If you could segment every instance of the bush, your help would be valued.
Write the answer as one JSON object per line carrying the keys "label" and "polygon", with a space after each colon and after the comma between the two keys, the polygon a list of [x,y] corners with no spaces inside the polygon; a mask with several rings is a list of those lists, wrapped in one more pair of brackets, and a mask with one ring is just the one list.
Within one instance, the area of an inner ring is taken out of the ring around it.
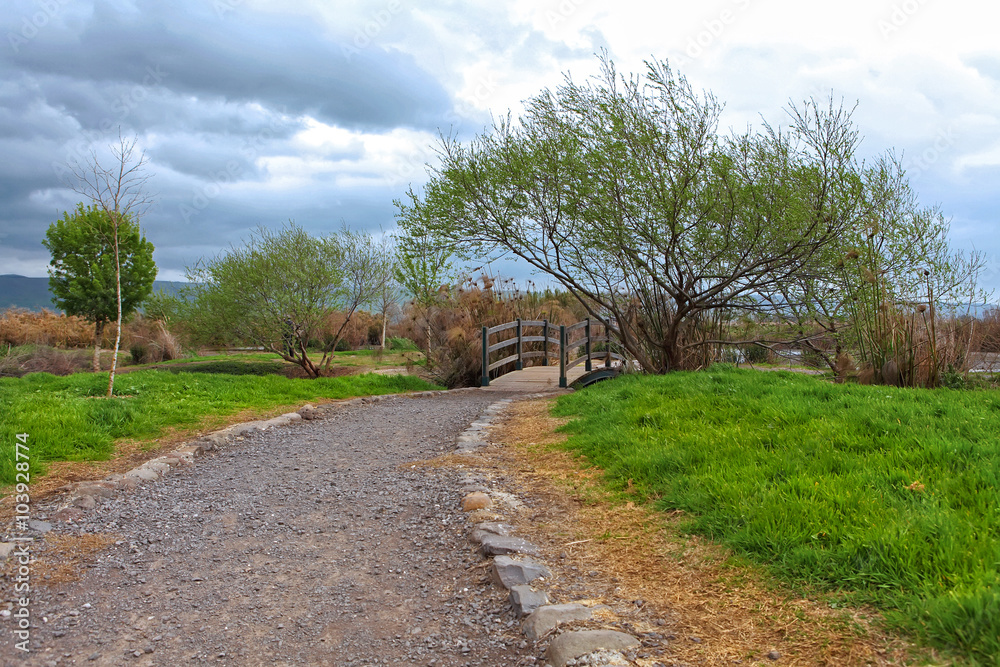
{"label": "bush", "polygon": [[764,347],[757,345],[745,345],[741,347],[741,351],[746,362],[752,364],[762,364],[770,361],[770,350]]}
{"label": "bush", "polygon": [[984,314],[978,322],[980,335],[979,351],[986,353],[1000,353],[1000,308],[990,308]]}
{"label": "bush", "polygon": [[89,369],[91,357],[88,353],[82,350],[62,350],[46,345],[24,345],[15,347],[8,346],[2,353],[0,357],[0,377],[21,377],[29,373],[42,372],[49,373],[53,375],[64,376]]}
{"label": "bush", "polygon": [[386,341],[386,345],[390,351],[416,351],[419,349],[414,341],[404,337],[400,337],[389,337]]}
{"label": "bush", "polygon": [[[65,348],[84,348],[94,346],[94,325],[81,317],[67,315],[43,309],[39,312],[11,308],[0,314],[0,344],[11,346],[38,345]],[[105,328],[103,346],[107,345],[114,340],[115,326],[111,323]]]}
{"label": "bush", "polygon": [[124,327],[123,347],[128,349],[134,363],[138,364],[157,363],[179,358],[182,352],[181,348],[177,340],[166,328],[163,322],[145,317],[139,314]]}

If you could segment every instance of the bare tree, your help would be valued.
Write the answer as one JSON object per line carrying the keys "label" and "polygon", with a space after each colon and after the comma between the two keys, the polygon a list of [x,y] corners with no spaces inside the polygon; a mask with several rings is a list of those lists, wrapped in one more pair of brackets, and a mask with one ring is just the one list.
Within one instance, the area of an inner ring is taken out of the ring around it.
{"label": "bare tree", "polygon": [[388,317],[390,312],[396,307],[403,295],[400,283],[396,280],[396,250],[393,237],[384,234],[381,240],[377,245],[378,263],[376,294],[373,299],[373,304],[380,314],[382,322],[381,333],[381,348],[385,350]]}
{"label": "bare tree", "polygon": [[118,142],[109,146],[112,155],[102,160],[94,149],[88,162],[75,164],[72,171],[76,181],[71,187],[74,191],[90,200],[106,214],[110,224],[110,232],[104,235],[110,237],[104,239],[113,249],[115,266],[117,313],[117,322],[116,336],[107,392],[108,397],[112,396],[121,337],[122,315],[120,232],[126,221],[130,220],[136,224],[152,202],[151,195],[146,191],[150,177],[147,171],[148,159],[143,151],[138,148],[138,137],[125,137],[119,132]]}

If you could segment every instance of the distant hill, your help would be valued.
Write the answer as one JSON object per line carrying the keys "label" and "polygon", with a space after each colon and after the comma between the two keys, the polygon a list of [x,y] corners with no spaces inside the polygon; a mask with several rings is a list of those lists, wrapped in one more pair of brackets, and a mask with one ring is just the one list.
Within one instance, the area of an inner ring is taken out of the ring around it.
{"label": "distant hill", "polygon": [[[38,311],[44,308],[49,310],[58,311],[52,301],[52,296],[48,288],[48,278],[33,278],[10,274],[0,276],[0,312],[9,308],[22,308],[34,311]],[[169,294],[176,294],[181,287],[187,283],[173,281],[155,281],[153,287],[154,292],[162,290]]]}

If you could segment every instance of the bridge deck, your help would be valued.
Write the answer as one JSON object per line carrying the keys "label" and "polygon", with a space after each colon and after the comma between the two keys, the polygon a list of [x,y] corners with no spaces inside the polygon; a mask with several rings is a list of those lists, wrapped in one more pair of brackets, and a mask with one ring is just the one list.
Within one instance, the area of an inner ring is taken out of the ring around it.
{"label": "bridge deck", "polygon": [[[496,378],[490,380],[490,385],[481,389],[487,391],[517,391],[527,393],[533,393],[559,390],[559,366],[554,364],[549,366],[532,366],[519,371],[513,371]],[[567,384],[571,384],[586,373],[585,364],[581,364],[567,371]],[[603,363],[594,363],[593,368],[603,368]]]}

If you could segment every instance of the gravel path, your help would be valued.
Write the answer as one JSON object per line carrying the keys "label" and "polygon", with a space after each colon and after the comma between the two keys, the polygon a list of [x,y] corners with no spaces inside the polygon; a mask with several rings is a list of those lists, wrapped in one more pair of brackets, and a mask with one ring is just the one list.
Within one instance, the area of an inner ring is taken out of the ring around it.
{"label": "gravel path", "polygon": [[74,525],[58,524],[55,533],[104,533],[117,541],[91,561],[79,581],[34,590],[32,652],[26,660],[18,659],[8,621],[0,624],[0,659],[5,664],[165,665],[188,664],[279,665],[532,665],[536,660],[509,610],[506,591],[486,583],[481,559],[467,539],[468,523],[461,511],[460,469],[412,464],[453,451],[459,434],[503,394],[465,391],[418,398],[401,397],[323,409],[323,418],[250,434],[198,459],[195,466],[106,500]]}

